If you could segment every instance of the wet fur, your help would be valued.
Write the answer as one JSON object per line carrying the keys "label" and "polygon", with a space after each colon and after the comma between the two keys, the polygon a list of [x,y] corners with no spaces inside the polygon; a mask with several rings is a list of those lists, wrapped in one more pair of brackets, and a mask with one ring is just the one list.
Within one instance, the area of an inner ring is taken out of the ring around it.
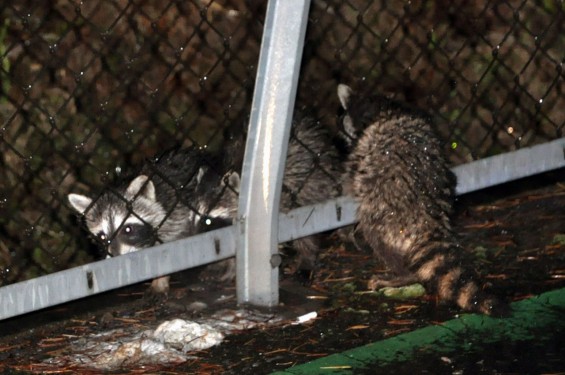
{"label": "wet fur", "polygon": [[[214,214],[214,206],[225,200],[232,202],[237,200],[238,179],[220,175],[210,167],[211,155],[195,147],[182,149],[178,148],[166,152],[159,156],[147,161],[138,172],[132,176],[120,179],[115,185],[104,190],[98,198],[94,199],[78,194],[69,194],[69,202],[76,211],[84,216],[87,227],[92,234],[111,256],[117,256],[161,243],[172,241],[205,231],[208,224],[207,216]],[[168,291],[168,279],[159,278],[153,281],[152,287],[155,292],[161,293]],[[228,215],[235,214],[229,211]]]}
{"label": "wet fur", "polygon": [[358,94],[345,85],[339,85],[338,95],[346,111],[341,120],[349,153],[346,163],[344,178],[345,193],[354,197],[359,202],[357,234],[393,271],[403,279],[413,278],[423,283],[438,294],[441,300],[456,302],[462,309],[490,314],[501,305],[495,298],[484,295],[476,282],[477,277],[463,258],[465,254],[451,228],[451,218],[456,180],[450,170],[440,142],[432,126],[429,116],[421,111],[408,108],[381,96],[370,94]]}
{"label": "wet fur", "polygon": [[[343,170],[340,156],[332,142],[328,131],[328,127],[312,118],[305,116],[298,112],[294,117],[289,140],[280,206],[281,212],[287,212],[294,208],[321,202],[342,195],[342,190],[340,181]],[[293,270],[308,271],[315,269],[317,254],[320,248],[320,235],[313,235],[293,241],[291,245],[296,251],[297,257],[292,266]],[[245,136],[245,131],[230,129],[229,141],[227,148],[230,159],[225,163],[237,169],[241,169]],[[234,212],[237,208],[237,202],[233,202],[234,207],[229,207],[227,211]]]}
{"label": "wet fur", "polygon": [[[199,148],[174,149],[146,162],[138,172],[108,188],[96,199],[76,194],[69,194],[69,202],[78,213],[83,214],[89,231],[112,256],[116,256],[160,243],[175,240],[230,224],[237,214],[238,202],[239,175],[221,166],[229,161],[230,168],[236,167],[243,158],[241,153],[243,149],[237,139],[232,139],[226,147],[228,156],[221,162]],[[342,172],[337,151],[332,147],[326,127],[308,118],[301,117],[293,123],[289,145],[281,199],[281,210],[285,212],[293,208],[322,201],[341,194],[340,179]],[[292,242],[298,253],[296,269],[313,270],[319,246],[319,236],[311,236]],[[232,280],[235,276],[233,261],[225,261],[212,266],[204,276],[212,274],[215,280]],[[164,289],[162,282],[154,282],[153,289]]]}
{"label": "wet fur", "polygon": [[[343,170],[339,155],[327,131],[327,127],[311,118],[299,116],[295,116],[289,143],[281,199],[281,212],[287,212],[291,209],[320,202],[343,195],[340,180]],[[316,260],[321,244],[319,234],[293,241],[292,245],[298,253],[296,268],[300,270],[314,270]]]}

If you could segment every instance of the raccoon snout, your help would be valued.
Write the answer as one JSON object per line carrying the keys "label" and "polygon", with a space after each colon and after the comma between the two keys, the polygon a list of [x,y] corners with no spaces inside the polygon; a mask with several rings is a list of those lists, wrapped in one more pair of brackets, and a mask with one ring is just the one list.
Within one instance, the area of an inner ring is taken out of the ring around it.
{"label": "raccoon snout", "polygon": [[116,256],[121,255],[120,251],[120,247],[118,243],[111,241],[110,242],[107,246],[106,244],[106,252],[107,252],[109,256],[113,257]]}

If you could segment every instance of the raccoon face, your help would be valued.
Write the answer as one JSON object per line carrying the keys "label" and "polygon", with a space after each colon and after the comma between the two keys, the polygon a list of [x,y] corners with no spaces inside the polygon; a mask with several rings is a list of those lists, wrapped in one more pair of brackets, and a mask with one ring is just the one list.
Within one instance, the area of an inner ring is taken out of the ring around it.
{"label": "raccoon face", "polygon": [[203,232],[223,227],[229,225],[236,214],[238,206],[238,194],[240,183],[240,178],[238,173],[233,171],[229,171],[220,179],[219,184],[216,180],[212,183],[219,185],[215,188],[208,184],[199,182],[199,186],[194,195],[204,197],[203,201],[198,206],[198,213],[194,221],[198,226],[197,233]]}
{"label": "raccoon face", "polygon": [[144,175],[140,175],[132,181],[123,193],[116,191],[109,191],[104,193],[95,201],[88,197],[77,194],[69,194],[68,199],[72,207],[79,213],[84,215],[88,229],[111,256],[121,255],[154,245],[158,240],[157,229],[166,218],[166,211],[156,199],[154,184]]}

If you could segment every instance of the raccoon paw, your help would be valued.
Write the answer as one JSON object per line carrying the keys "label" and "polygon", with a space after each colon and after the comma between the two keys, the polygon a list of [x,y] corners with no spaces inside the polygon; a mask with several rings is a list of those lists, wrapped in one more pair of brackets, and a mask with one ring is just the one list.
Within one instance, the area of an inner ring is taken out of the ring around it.
{"label": "raccoon paw", "polygon": [[152,307],[164,305],[168,299],[168,294],[166,293],[161,292],[157,292],[152,288],[148,288],[144,293],[143,298],[143,302],[145,306],[149,306]]}
{"label": "raccoon paw", "polygon": [[161,305],[168,299],[169,285],[170,276],[165,276],[159,278],[153,279],[150,287],[145,291],[143,299],[149,305]]}
{"label": "raccoon paw", "polygon": [[298,280],[299,283],[303,285],[310,285],[313,279],[315,271],[317,268],[316,264],[309,261],[303,262],[301,256],[288,262],[283,263],[281,267],[285,275],[289,275]]}
{"label": "raccoon paw", "polygon": [[162,294],[168,294],[170,285],[169,287],[170,276],[164,276],[152,280],[151,287],[151,288],[155,293]]}

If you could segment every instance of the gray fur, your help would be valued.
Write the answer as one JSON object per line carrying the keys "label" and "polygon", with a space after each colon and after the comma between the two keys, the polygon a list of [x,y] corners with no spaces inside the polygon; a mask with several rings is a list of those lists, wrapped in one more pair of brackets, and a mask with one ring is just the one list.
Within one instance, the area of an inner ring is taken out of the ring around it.
{"label": "gray fur", "polygon": [[462,308],[490,314],[498,301],[483,295],[475,282],[476,276],[473,271],[460,265],[464,252],[453,233],[450,220],[456,180],[450,170],[440,142],[432,126],[429,116],[420,111],[407,108],[382,96],[357,94],[352,89],[346,90],[341,84],[338,94],[346,112],[341,121],[350,123],[353,128],[348,134],[351,153],[348,157],[344,177],[344,188],[346,193],[354,197],[359,203],[357,232],[362,241],[368,244],[379,257],[402,279],[414,278],[435,290],[443,300],[454,301]]}
{"label": "gray fur", "polygon": [[[343,171],[339,156],[328,133],[328,128],[311,118],[297,114],[294,118],[289,141],[280,206],[281,212],[287,212],[291,209],[324,201],[341,195],[342,191],[340,181]],[[320,247],[320,236],[315,235],[293,241],[292,246],[298,254],[294,268],[304,271],[313,270]],[[242,150],[243,138],[241,131],[239,137],[232,135],[227,148],[233,154],[231,159],[228,163],[236,168],[240,168],[243,155],[238,155],[237,150]],[[236,213],[238,203],[233,201],[234,207],[223,208]]]}
{"label": "gray fur", "polygon": [[[211,208],[201,204],[191,206],[189,202],[200,188],[199,182],[204,178],[220,181],[220,176],[210,172],[209,166],[202,162],[203,152],[194,148],[169,151],[160,157],[145,163],[137,177],[120,182],[115,187],[106,189],[93,203],[91,198],[76,194],[69,194],[69,202],[77,212],[84,215],[88,229],[91,233],[105,242],[111,255],[118,255],[145,247],[182,238],[195,233],[200,219]],[[133,238],[130,234],[132,224],[142,232],[139,237]],[[224,200],[223,192],[209,190],[207,194]]]}
{"label": "gray fur", "polygon": [[[293,122],[292,132],[289,142],[280,207],[282,211],[287,213],[290,209],[322,202],[342,195],[342,190],[340,182],[340,177],[343,172],[343,168],[339,155],[328,134],[326,126],[311,118],[298,115]],[[297,250],[298,256],[296,267],[301,270],[311,270],[315,268],[315,262],[320,246],[320,236],[316,235],[293,241],[292,246]]]}
{"label": "gray fur", "polygon": [[[194,148],[170,151],[151,161],[146,162],[135,178],[126,179],[114,187],[107,189],[96,199],[76,194],[68,194],[69,203],[79,213],[84,215],[88,229],[107,250],[110,255],[116,256],[160,243],[175,240],[228,224],[236,217],[238,205],[239,174],[233,171],[221,172],[223,168],[207,152]],[[338,156],[329,139],[327,128],[307,117],[294,122],[288,151],[280,209],[287,211],[292,208],[319,202],[341,194],[339,181],[342,171]],[[313,236],[293,242],[299,253],[298,268],[313,269],[319,245],[317,237]],[[219,264],[221,279],[234,279],[232,263]],[[213,170],[212,166],[218,167],[219,171]]]}
{"label": "gray fur", "polygon": [[[145,163],[135,178],[127,178],[119,182],[113,187],[108,188],[96,199],[77,194],[68,194],[69,203],[76,211],[84,216],[88,229],[111,256],[121,255],[160,243],[169,242],[201,232],[201,226],[206,226],[205,218],[213,208],[207,202],[216,204],[225,200],[232,202],[237,201],[237,195],[230,186],[222,182],[222,176],[212,170],[205,160],[211,157],[201,150],[193,147],[185,149],[175,149]],[[155,291],[166,291],[168,284],[153,282],[154,288],[161,289]],[[228,183],[238,183],[238,179],[231,177]],[[235,212],[227,212],[224,216],[231,216]],[[195,196],[200,197],[198,202],[193,201]],[[234,206],[231,202],[225,206]],[[203,187],[204,182],[208,188]]]}

